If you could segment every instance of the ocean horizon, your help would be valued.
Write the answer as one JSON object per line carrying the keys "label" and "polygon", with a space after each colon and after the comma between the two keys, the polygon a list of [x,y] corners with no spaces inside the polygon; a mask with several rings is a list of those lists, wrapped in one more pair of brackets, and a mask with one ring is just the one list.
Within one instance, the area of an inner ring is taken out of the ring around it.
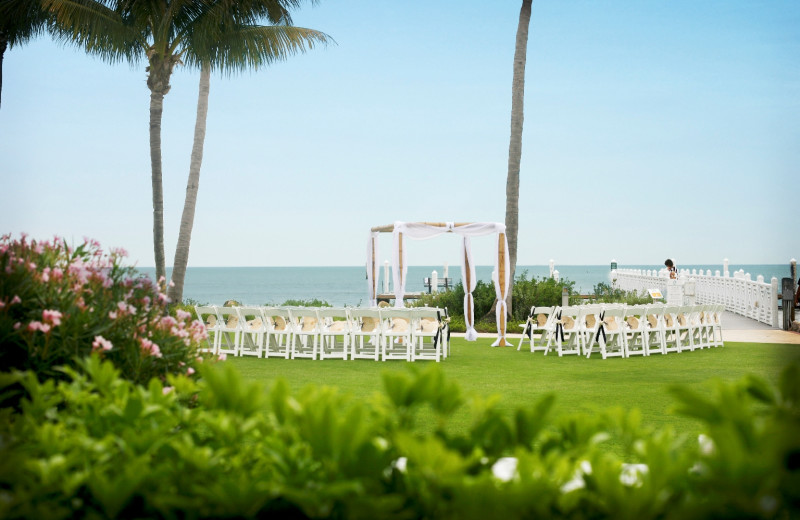
{"label": "ocean horizon", "polygon": [[[235,300],[243,304],[262,305],[278,305],[288,300],[321,300],[335,306],[364,306],[369,301],[365,266],[301,267],[188,267],[184,287],[184,298],[203,304],[221,305],[228,300]],[[575,282],[575,290],[582,294],[591,294],[598,283],[610,283],[610,264],[602,265],[555,265],[561,279]],[[789,264],[730,264],[729,269],[731,274],[741,269],[755,280],[761,274],[768,283],[773,276],[779,279],[790,276]],[[408,266],[406,292],[428,292],[423,280],[435,270],[440,279],[444,277],[444,266]],[[516,271],[518,276],[525,272],[528,278],[532,276],[539,278],[550,277],[549,265],[518,265]],[[493,266],[476,266],[476,277],[490,283]],[[681,269],[695,269],[722,271],[722,264],[699,264],[695,265],[679,265]],[[461,266],[449,266],[448,275],[454,285],[461,281]],[[619,269],[660,269],[663,265],[618,265]],[[154,279],[154,267],[137,267],[137,271]],[[384,270],[382,265],[378,282],[379,294],[384,292]],[[168,267],[168,278],[173,270]],[[388,293],[392,290],[391,280]]]}

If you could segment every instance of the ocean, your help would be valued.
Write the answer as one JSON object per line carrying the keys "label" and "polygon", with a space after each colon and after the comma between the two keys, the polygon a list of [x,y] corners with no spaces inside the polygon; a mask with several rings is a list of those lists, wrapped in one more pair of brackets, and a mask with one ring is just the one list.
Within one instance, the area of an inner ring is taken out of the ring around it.
{"label": "ocean", "polygon": [[[243,304],[264,305],[278,305],[290,299],[301,300],[319,299],[335,306],[365,306],[368,300],[366,276],[366,269],[362,266],[343,267],[188,267],[184,289],[184,297],[200,303],[221,305],[228,300],[235,300]],[[602,282],[610,283],[610,265],[556,265],[560,278],[575,282],[575,289],[582,294],[591,294],[595,285]],[[729,265],[730,273],[742,269],[755,280],[758,275],[763,275],[765,280],[790,276],[788,264],[749,265]],[[406,292],[420,292],[427,291],[423,284],[424,278],[430,277],[433,270],[437,271],[439,278],[443,277],[443,266],[409,266]],[[549,276],[549,266],[517,266],[517,275],[527,270],[527,277],[535,276],[540,278]],[[492,266],[476,266],[476,274],[479,280],[491,281]],[[679,265],[683,268],[722,271],[722,265]],[[460,281],[460,266],[450,266],[448,273],[454,284]],[[660,269],[662,265],[619,265],[619,268],[648,269]],[[154,278],[154,268],[138,268],[139,272]],[[379,292],[383,292],[383,268],[380,269]]]}

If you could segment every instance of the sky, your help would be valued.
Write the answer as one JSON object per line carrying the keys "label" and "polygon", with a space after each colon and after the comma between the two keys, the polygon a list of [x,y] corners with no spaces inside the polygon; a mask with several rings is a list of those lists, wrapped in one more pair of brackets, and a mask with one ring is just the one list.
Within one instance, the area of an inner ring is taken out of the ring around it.
{"label": "sky", "polygon": [[[522,159],[520,171],[518,265],[602,265],[606,263],[660,265],[670,256],[680,264],[721,264],[723,257],[737,264],[783,263],[800,255],[800,235],[796,229],[800,156],[800,1],[575,1],[534,0],[527,51]],[[510,124],[512,67],[520,1],[323,0],[293,13],[295,25],[325,31],[335,42],[260,70],[211,78],[207,132],[189,266],[292,266],[363,265],[369,228],[398,221],[504,222]],[[128,251],[130,264],[154,266],[148,99],[145,64],[107,63],[44,37],[5,52],[0,119],[0,231],[46,239],[58,235],[79,243],[86,236]],[[184,200],[195,120],[199,71],[178,66],[164,101],[162,133],[166,258],[172,264]],[[409,265],[459,265],[456,235],[407,244]],[[491,238],[472,239],[476,264],[493,264]],[[388,234],[380,241],[380,258],[391,258]]]}

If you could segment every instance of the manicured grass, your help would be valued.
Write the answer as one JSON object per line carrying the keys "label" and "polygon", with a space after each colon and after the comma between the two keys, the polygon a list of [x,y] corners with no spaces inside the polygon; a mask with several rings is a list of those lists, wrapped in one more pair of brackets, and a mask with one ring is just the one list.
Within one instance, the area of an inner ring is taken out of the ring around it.
{"label": "manicured grass", "polygon": [[[498,407],[506,412],[535,401],[550,391],[557,396],[555,414],[591,413],[612,407],[641,410],[643,423],[658,428],[672,425],[676,431],[696,436],[700,427],[695,421],[672,414],[669,410],[675,402],[667,389],[674,384],[684,384],[698,390],[709,389],[711,379],[737,380],[751,372],[775,383],[783,365],[800,361],[800,347],[795,345],[747,343],[726,343],[725,347],[685,353],[603,360],[596,356],[590,359],[573,356],[544,355],[514,348],[490,348],[491,338],[469,343],[460,338],[452,338],[452,356],[439,364],[449,379],[457,381],[465,395],[498,396]],[[341,392],[367,399],[382,390],[381,373],[385,371],[406,371],[409,367],[422,368],[432,362],[407,363],[399,361],[377,362],[366,360],[345,361],[328,359],[324,361],[244,358],[228,357],[228,361],[236,366],[245,378],[262,381],[269,387],[277,378],[284,378],[294,391],[310,384],[338,387]],[[469,428],[469,411],[463,407],[452,419],[450,428]],[[418,418],[422,427],[430,417],[424,413]]]}

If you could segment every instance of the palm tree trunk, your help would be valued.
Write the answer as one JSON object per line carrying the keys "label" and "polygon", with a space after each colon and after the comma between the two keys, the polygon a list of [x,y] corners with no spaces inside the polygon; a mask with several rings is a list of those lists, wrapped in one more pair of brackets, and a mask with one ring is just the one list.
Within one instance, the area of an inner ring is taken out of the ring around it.
{"label": "palm tree trunk", "polygon": [[524,113],[524,88],[527,44],[532,0],[523,0],[519,18],[513,67],[512,94],[511,127],[506,194],[506,213],[505,222],[509,249],[511,289],[508,294],[507,301],[508,311],[512,314],[512,297],[517,255],[519,209],[519,178],[522,148],[522,137]]}
{"label": "palm tree trunk", "polygon": [[154,219],[153,229],[154,239],[154,248],[157,280],[166,278],[164,244],[164,223],[162,174],[161,127],[164,97],[170,90],[169,80],[174,67],[179,61],[179,57],[175,56],[163,57],[152,48],[147,51],[149,65],[147,69],[148,74],[147,85],[151,91],[150,112],[150,143],[152,178],[153,215]]}
{"label": "palm tree trunk", "polygon": [[162,167],[161,148],[161,125],[163,109],[163,101],[164,95],[157,90],[152,90],[150,102],[150,143],[152,192],[153,206],[153,229],[156,276],[157,281],[166,276],[165,265],[164,240],[163,207]]}
{"label": "palm tree trunk", "polygon": [[178,303],[182,301],[185,276],[187,266],[199,184],[200,171],[202,162],[207,119],[210,82],[210,67],[205,63],[201,70],[195,131],[184,207],[181,221],[172,274],[173,285],[169,288],[168,295],[171,301]]}

